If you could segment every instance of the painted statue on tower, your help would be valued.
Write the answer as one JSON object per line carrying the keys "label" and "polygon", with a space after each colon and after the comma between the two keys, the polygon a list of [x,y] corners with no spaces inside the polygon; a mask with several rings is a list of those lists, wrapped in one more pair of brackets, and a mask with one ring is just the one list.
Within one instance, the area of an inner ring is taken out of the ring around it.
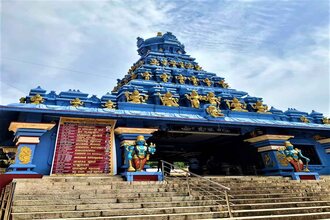
{"label": "painted statue on tower", "polygon": [[[285,155],[287,161],[294,167],[294,171],[297,172],[303,172],[301,171],[309,172],[308,167],[308,163],[310,160],[309,158],[305,157],[302,153],[300,149],[296,148],[294,148],[290,141],[285,141],[285,146],[278,149],[281,154]],[[306,166],[304,170],[304,164],[302,160],[303,158],[306,162]]]}
{"label": "painted statue on tower", "polygon": [[129,166],[127,171],[130,172],[139,171],[143,171],[146,163],[149,159],[151,153],[152,156],[155,152],[156,148],[155,144],[151,143],[150,144],[150,145],[147,144],[143,135],[139,135],[136,140],[134,145],[124,144],[125,149],[127,153],[127,157],[128,163]]}

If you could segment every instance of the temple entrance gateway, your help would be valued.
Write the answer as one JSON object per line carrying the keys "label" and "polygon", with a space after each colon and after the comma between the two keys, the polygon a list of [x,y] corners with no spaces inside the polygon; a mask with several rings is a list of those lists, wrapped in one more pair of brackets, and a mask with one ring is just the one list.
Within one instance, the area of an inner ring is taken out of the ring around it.
{"label": "temple entrance gateway", "polygon": [[201,132],[195,131],[191,132],[185,131],[157,131],[153,135],[148,141],[155,143],[157,147],[157,153],[153,158],[153,160],[165,160],[183,167],[188,167],[191,172],[204,175],[254,175],[261,174],[262,164],[262,160],[256,149],[244,141],[243,136],[234,133],[228,134],[213,132]]}

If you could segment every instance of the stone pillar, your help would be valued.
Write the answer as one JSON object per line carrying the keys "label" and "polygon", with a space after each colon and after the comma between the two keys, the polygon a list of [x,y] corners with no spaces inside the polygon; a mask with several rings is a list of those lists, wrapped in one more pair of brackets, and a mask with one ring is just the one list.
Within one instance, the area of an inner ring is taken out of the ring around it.
{"label": "stone pillar", "polygon": [[[115,129],[115,135],[119,138],[120,142],[120,146],[123,147],[124,143],[127,143],[134,146],[137,136],[142,135],[143,135],[146,141],[151,137],[153,132],[157,131],[159,129],[149,128],[137,128],[123,127],[119,127]],[[124,150],[126,149],[120,149],[122,150],[123,160],[123,165],[120,167],[126,170],[128,167],[127,152]]]}
{"label": "stone pillar", "polygon": [[326,171],[323,173],[330,174],[330,138],[325,138],[323,139],[317,140],[317,141],[321,146],[323,149],[321,150],[324,150],[325,154],[323,154],[323,158],[325,159]]}
{"label": "stone pillar", "polygon": [[12,122],[9,127],[9,130],[14,132],[15,137],[14,140],[16,144],[17,150],[15,161],[13,164],[8,167],[10,171],[5,174],[38,174],[31,170],[36,167],[33,163],[35,149],[40,141],[40,137],[49,130],[53,128],[56,125],[52,123],[38,123],[16,122]]}
{"label": "stone pillar", "polygon": [[284,147],[284,142],[291,138],[295,136],[283,135],[262,135],[257,137],[251,138],[244,140],[250,143],[255,147],[256,147],[261,156],[263,163],[265,167],[262,171],[267,175],[280,175],[285,176],[289,173],[294,171],[293,167],[291,166],[284,155],[278,152],[278,148],[281,146]]}

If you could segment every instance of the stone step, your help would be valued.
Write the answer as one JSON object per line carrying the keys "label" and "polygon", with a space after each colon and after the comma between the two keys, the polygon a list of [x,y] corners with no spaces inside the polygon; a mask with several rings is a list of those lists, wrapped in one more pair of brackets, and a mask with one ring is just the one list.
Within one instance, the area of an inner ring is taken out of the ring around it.
{"label": "stone step", "polygon": [[121,210],[123,209],[101,210],[77,211],[53,212],[45,212],[23,213],[14,213],[13,216],[16,219],[29,219],[52,218],[76,218],[89,217],[112,216],[135,215],[144,215],[163,214],[186,213],[206,212],[219,211],[219,206],[215,205],[211,206],[199,206],[177,207],[172,207],[150,208],[129,209]]}
{"label": "stone step", "polygon": [[253,216],[272,215],[282,215],[291,214],[308,213],[315,212],[313,213],[322,212],[330,212],[330,206],[314,206],[310,207],[294,207],[286,208],[288,207],[281,208],[277,208],[259,209],[239,210],[233,210],[232,212],[234,217],[249,216]]}
{"label": "stone step", "polygon": [[157,193],[133,193],[124,195],[122,194],[100,194],[100,197],[104,197],[102,198],[91,198],[90,196],[83,194],[79,196],[81,197],[74,199],[70,198],[70,197],[66,199],[60,198],[62,199],[55,199],[51,196],[40,198],[35,200],[33,199],[26,199],[20,200],[16,198],[13,204],[14,206],[25,205],[45,205],[52,204],[56,205],[67,204],[82,204],[105,203],[117,203],[118,199],[133,198],[148,198],[152,197],[167,198],[175,196],[188,196],[188,194],[187,193],[165,192],[159,192]]}
{"label": "stone step", "polygon": [[166,197],[162,198],[162,197],[139,198],[127,198],[117,199],[118,203],[110,203],[102,204],[104,203],[96,204],[67,204],[63,205],[61,204],[57,205],[57,204],[34,205],[25,205],[13,206],[12,209],[14,213],[21,212],[29,212],[36,211],[34,212],[47,211],[62,211],[85,210],[93,210],[113,208],[140,208],[142,207],[142,203],[147,202],[166,202],[189,201],[194,201],[199,199],[198,197],[184,196],[174,196],[172,197]]}
{"label": "stone step", "polygon": [[294,207],[298,207],[317,206],[330,206],[330,201],[296,201],[294,202],[284,202],[264,203],[255,203],[239,204],[235,204],[231,206],[233,209],[234,210],[242,210],[261,209],[273,208]]}
{"label": "stone step", "polygon": [[[330,212],[325,212],[319,213],[321,212],[318,212],[314,213],[303,213],[295,214],[275,215],[257,216],[237,217],[231,219],[238,220],[253,220],[260,219],[265,220],[263,219],[280,220],[300,220],[319,219],[330,219]],[[212,219],[213,220],[228,220],[228,218],[212,218]],[[211,219],[205,219],[206,220],[211,220]]]}
{"label": "stone step", "polygon": [[[231,202],[235,204],[244,204],[263,203],[269,203],[286,202],[290,202],[309,201],[316,201],[323,200],[318,197],[303,197],[299,196],[301,197],[290,197],[272,198],[255,198],[239,199],[233,198],[235,199],[230,199],[230,203]],[[327,199],[323,199],[325,200]]]}

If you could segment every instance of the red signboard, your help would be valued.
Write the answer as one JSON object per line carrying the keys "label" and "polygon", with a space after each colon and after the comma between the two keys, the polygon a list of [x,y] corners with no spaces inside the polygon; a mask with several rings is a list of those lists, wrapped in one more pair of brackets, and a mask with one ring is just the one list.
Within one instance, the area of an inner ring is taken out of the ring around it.
{"label": "red signboard", "polygon": [[61,118],[58,133],[52,171],[52,174],[104,174],[113,173],[113,164],[112,166],[113,158],[113,130],[115,122],[114,120],[93,119],[79,118]]}

